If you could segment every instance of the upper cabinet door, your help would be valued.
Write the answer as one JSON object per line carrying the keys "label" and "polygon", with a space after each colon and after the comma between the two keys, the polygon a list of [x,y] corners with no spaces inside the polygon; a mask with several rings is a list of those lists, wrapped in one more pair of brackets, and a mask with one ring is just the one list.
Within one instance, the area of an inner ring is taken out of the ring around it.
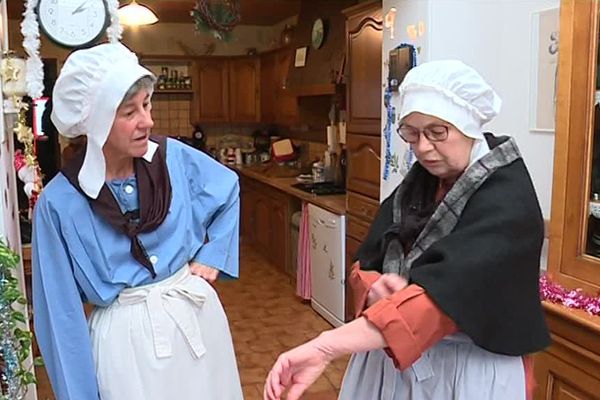
{"label": "upper cabinet door", "polygon": [[[375,199],[379,198],[381,139],[372,135],[357,135],[349,132],[347,139],[348,168],[347,179],[347,189]],[[360,211],[355,212],[352,208],[353,204],[349,203],[347,211],[363,218],[368,218]]]}
{"label": "upper cabinet door", "polygon": [[260,81],[260,63],[258,57],[230,58],[229,65],[229,92],[230,118],[232,122],[258,122],[260,119],[260,99],[259,95]]}
{"label": "upper cabinet door", "polygon": [[600,113],[596,99],[600,91],[597,76],[599,24],[598,20],[599,0],[562,0],[560,14],[560,52],[557,81],[558,85],[556,108],[556,128],[550,244],[548,268],[554,279],[571,288],[580,287],[592,295],[600,291]]}
{"label": "upper cabinet door", "polygon": [[197,116],[199,121],[204,122],[225,122],[229,121],[229,106],[228,75],[227,60],[218,58],[203,58],[198,61],[198,107]]}
{"label": "upper cabinet door", "polygon": [[261,64],[260,68],[261,82],[260,94],[261,112],[261,122],[268,123],[274,123],[276,120],[277,85],[276,75],[277,75],[276,61],[277,53],[272,52],[261,55]]}
{"label": "upper cabinet door", "polygon": [[298,100],[296,96],[288,90],[287,83],[288,73],[292,59],[292,49],[284,48],[276,53],[276,69],[275,74],[277,99],[276,97],[277,111],[277,122],[286,125],[291,125],[297,122],[299,117],[298,104]]}
{"label": "upper cabinet door", "polygon": [[383,34],[381,3],[372,3],[364,6],[359,5],[350,9],[347,14],[346,30],[347,38],[347,61],[348,91],[347,100],[348,124],[347,128],[349,132],[361,133],[375,135],[380,135],[381,113],[381,75],[382,71],[381,58]]}

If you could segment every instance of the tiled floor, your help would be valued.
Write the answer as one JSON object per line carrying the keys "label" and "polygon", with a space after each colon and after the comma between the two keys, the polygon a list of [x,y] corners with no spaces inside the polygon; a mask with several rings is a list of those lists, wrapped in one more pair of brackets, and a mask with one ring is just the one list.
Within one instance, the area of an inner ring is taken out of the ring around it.
{"label": "tiled floor", "polygon": [[[278,355],[285,350],[300,344],[331,327],[328,323],[312,310],[309,305],[300,301],[294,294],[294,289],[285,275],[277,270],[249,247],[241,245],[241,277],[238,281],[218,281],[217,288],[229,319],[235,347],[245,400],[253,400],[262,399],[262,390],[265,377]],[[332,363],[310,389],[304,398],[306,400],[332,400],[336,398],[347,361],[345,357]],[[49,386],[42,370],[38,372],[38,399],[43,400],[53,400]]]}

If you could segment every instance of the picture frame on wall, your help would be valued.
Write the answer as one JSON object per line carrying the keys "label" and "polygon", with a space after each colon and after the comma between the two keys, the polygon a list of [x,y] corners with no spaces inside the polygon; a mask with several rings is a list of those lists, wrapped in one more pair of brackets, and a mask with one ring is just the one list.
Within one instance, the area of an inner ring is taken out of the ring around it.
{"label": "picture frame on wall", "polygon": [[308,47],[306,45],[305,47],[301,47],[296,49],[294,66],[297,67],[304,67],[306,64],[306,60]]}
{"label": "picture frame on wall", "polygon": [[559,30],[559,8],[551,8],[532,13],[532,38],[530,104],[530,132],[541,132],[554,133],[555,127],[557,85]]}

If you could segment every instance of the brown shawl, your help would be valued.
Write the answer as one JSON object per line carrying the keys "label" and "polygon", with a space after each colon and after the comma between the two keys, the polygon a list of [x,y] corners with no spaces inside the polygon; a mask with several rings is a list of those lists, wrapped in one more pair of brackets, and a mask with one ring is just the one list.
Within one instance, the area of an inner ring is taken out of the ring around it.
{"label": "brown shawl", "polygon": [[150,163],[141,158],[134,158],[134,170],[138,185],[139,209],[123,213],[116,199],[106,183],[102,187],[97,199],[92,199],[84,193],[79,184],[78,175],[84,159],[86,146],[82,147],[62,169],[62,173],[66,176],[69,181],[83,196],[87,198],[94,212],[100,215],[114,228],[131,238],[131,255],[150,272],[153,279],[157,276],[146,251],[138,237],[138,234],[152,231],[162,224],[168,212],[171,203],[172,191],[166,160],[166,137],[154,137],[150,139],[160,145]]}

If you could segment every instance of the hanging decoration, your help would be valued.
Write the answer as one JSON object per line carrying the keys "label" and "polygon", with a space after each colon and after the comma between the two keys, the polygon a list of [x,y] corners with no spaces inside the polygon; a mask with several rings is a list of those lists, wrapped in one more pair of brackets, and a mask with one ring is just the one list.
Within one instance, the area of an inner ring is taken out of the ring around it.
{"label": "hanging decoration", "polygon": [[540,279],[540,291],[541,299],[550,302],[560,304],[569,308],[585,310],[587,312],[592,315],[600,316],[600,294],[595,297],[591,297],[585,294],[582,289],[569,290],[556,283],[553,283],[547,275],[543,275]]}
{"label": "hanging decoration", "polygon": [[16,57],[10,52],[6,52],[0,64],[0,75],[2,78],[3,95],[8,98],[6,111],[18,114],[12,130],[15,134],[18,141],[23,144],[24,148],[23,152],[18,152],[15,156],[15,166],[19,166],[18,170],[23,169],[20,173],[20,178],[24,181],[26,193],[29,199],[29,217],[31,218],[32,210],[38,196],[42,189],[42,174],[37,160],[36,149],[36,140],[30,127],[27,126],[26,119],[26,114],[29,107],[22,99],[29,87],[26,82],[26,62],[22,59]]}
{"label": "hanging decoration", "polygon": [[[19,283],[13,272],[19,263],[19,257],[0,239],[0,379],[0,400],[19,400],[24,399],[28,385],[36,382],[35,376],[27,365],[27,360],[30,354],[32,335],[29,331],[22,329],[22,324],[26,324],[26,317],[18,308],[27,304],[25,299],[19,287]],[[33,365],[41,365],[41,360],[35,359]]]}
{"label": "hanging decoration", "polygon": [[15,152],[14,164],[18,177],[24,182],[24,190],[29,200],[28,218],[32,219],[33,208],[43,188],[42,180],[43,176],[37,158],[37,152],[36,139],[33,134],[32,130],[26,123],[26,113],[29,107],[25,103],[20,110],[13,130],[18,141],[24,145],[24,150]]}
{"label": "hanging decoration", "polygon": [[196,4],[194,8],[190,13],[194,21],[196,30],[210,33],[217,39],[227,41],[231,40],[234,27],[238,25],[241,19],[240,11],[239,0],[196,0]]}
{"label": "hanging decoration", "polygon": [[[392,153],[392,134],[396,121],[396,110],[392,103],[392,97],[395,87],[396,89],[401,82],[392,82],[391,73],[385,89],[384,96],[384,104],[386,111],[386,120],[383,132],[385,140],[385,150],[383,176],[384,181],[389,180],[391,174],[401,172],[405,175],[414,161],[414,156],[411,147],[406,151],[401,164],[397,153]],[[411,69],[417,65],[416,48],[410,44],[402,43],[393,50],[404,48],[410,49],[411,55]]]}
{"label": "hanging decoration", "polygon": [[106,31],[107,38],[110,43],[118,43],[122,37],[123,27],[120,23],[119,16],[118,17],[119,0],[106,0],[107,5],[110,17],[110,24]]}
{"label": "hanging decoration", "polygon": [[21,24],[21,32],[24,38],[23,42],[23,46],[28,56],[26,64],[26,71],[27,93],[32,99],[36,99],[42,96],[44,86],[43,83],[44,74],[43,69],[43,64],[39,54],[40,41],[39,26],[35,10],[39,0],[27,0],[23,21]]}

